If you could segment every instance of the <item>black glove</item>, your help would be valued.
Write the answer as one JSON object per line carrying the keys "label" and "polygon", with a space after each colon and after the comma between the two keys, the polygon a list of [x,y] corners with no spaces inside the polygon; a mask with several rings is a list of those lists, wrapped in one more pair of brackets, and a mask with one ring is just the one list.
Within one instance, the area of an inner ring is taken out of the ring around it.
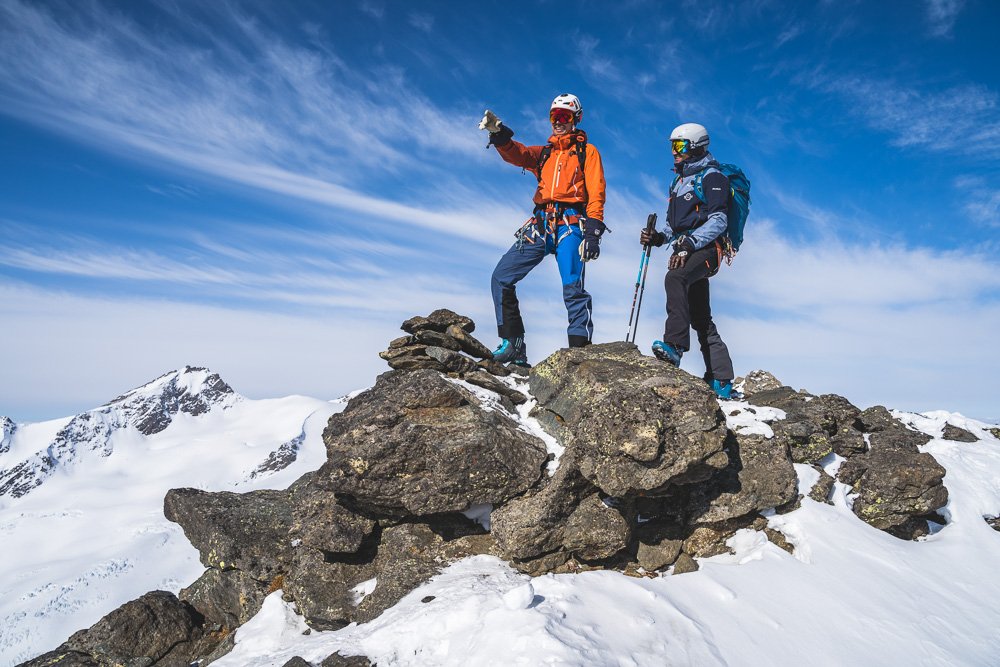
{"label": "black glove", "polygon": [[601,221],[595,218],[583,218],[584,237],[581,249],[581,254],[583,261],[590,261],[598,258],[600,253],[600,238],[606,229],[606,225]]}
{"label": "black glove", "polygon": [[674,269],[681,268],[685,265],[689,255],[695,250],[693,241],[688,236],[684,235],[676,239],[673,244],[674,249],[674,253],[668,261],[668,269]]}
{"label": "black glove", "polygon": [[657,247],[663,246],[666,240],[666,235],[662,232],[654,230],[651,231],[643,227],[640,237],[640,242],[643,247],[650,245]]}
{"label": "black glove", "polygon": [[500,124],[500,128],[498,131],[489,133],[489,143],[499,147],[499,146],[503,146],[510,142],[515,133],[505,125]]}

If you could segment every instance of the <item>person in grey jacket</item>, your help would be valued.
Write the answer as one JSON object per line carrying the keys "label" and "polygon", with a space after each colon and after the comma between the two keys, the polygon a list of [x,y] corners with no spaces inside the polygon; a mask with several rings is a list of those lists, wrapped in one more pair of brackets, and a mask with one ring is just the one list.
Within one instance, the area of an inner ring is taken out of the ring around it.
{"label": "person in grey jacket", "polygon": [[[706,367],[705,378],[720,398],[728,399],[732,397],[733,364],[727,347],[722,339],[712,318],[710,302],[709,278],[716,274],[723,258],[730,190],[728,178],[719,170],[718,163],[707,149],[709,142],[708,132],[701,124],[685,123],[674,129],[670,137],[676,175],[670,188],[667,218],[670,234],[644,229],[640,238],[641,244],[659,246],[669,243],[673,251],[665,278],[667,298],[667,314],[663,339],[655,341],[652,346],[653,353],[658,358],[679,366],[683,353],[690,349],[690,329],[695,328]],[[695,185],[700,179],[702,196],[698,196]]]}

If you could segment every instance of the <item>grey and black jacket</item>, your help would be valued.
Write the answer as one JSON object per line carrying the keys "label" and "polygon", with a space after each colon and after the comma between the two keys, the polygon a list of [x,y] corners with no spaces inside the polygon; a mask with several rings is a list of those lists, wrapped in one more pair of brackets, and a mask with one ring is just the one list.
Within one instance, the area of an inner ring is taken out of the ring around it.
{"label": "grey and black jacket", "polygon": [[[727,218],[730,190],[728,178],[718,169],[719,165],[711,153],[707,152],[703,157],[695,161],[682,163],[681,170],[670,188],[667,221],[671,232],[667,242],[672,242],[681,235],[689,235],[696,250],[710,244],[727,231],[728,222]],[[701,173],[704,202],[695,193],[694,182]]]}

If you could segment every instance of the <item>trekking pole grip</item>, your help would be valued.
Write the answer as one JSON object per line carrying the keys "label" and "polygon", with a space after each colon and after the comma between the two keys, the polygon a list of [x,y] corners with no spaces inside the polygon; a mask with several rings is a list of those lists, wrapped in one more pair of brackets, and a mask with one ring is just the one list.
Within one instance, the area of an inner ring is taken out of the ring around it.
{"label": "trekking pole grip", "polygon": [[[651,235],[655,230],[657,215],[656,213],[650,213],[647,219],[646,231]],[[651,253],[652,243],[648,243],[644,246],[647,257]]]}

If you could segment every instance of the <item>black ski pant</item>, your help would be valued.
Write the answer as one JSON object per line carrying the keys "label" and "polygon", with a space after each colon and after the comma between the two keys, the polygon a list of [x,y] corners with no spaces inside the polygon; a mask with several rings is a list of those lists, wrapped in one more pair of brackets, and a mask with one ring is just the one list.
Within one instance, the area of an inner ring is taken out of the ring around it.
{"label": "black ski pant", "polygon": [[684,266],[668,271],[665,277],[666,303],[667,316],[663,340],[685,351],[690,350],[690,329],[694,328],[697,334],[706,369],[705,379],[732,380],[734,376],[732,361],[727,347],[718,332],[711,315],[709,278],[717,273],[721,256],[715,243],[690,254]]}

